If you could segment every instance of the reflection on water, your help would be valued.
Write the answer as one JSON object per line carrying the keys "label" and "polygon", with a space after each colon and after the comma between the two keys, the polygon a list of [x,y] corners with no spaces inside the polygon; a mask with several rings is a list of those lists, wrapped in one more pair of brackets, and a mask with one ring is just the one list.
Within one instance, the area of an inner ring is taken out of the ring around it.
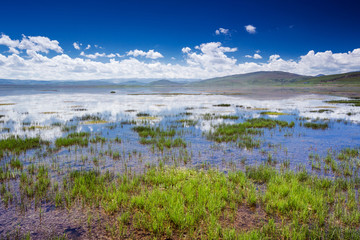
{"label": "reflection on water", "polygon": [[[5,138],[11,135],[31,137],[39,135],[42,139],[52,141],[59,137],[68,135],[63,128],[75,126],[77,132],[84,131],[103,136],[110,139],[117,137],[122,139],[121,146],[111,143],[96,152],[104,155],[102,168],[116,167],[116,164],[103,154],[106,148],[120,152],[126,157],[133,152],[142,153],[141,160],[143,164],[151,162],[155,159],[164,158],[164,153],[152,151],[149,146],[140,145],[138,135],[131,130],[132,126],[125,123],[135,122],[139,124],[149,123],[150,125],[167,127],[174,126],[182,130],[181,136],[189,143],[185,153],[178,150],[177,155],[186,154],[191,157],[193,165],[207,163],[220,168],[224,165],[231,163],[239,163],[245,159],[247,164],[252,164],[264,161],[271,155],[277,162],[288,161],[292,163],[307,165],[308,155],[314,152],[324,155],[330,150],[339,150],[345,147],[353,147],[358,145],[360,141],[359,131],[360,115],[360,108],[346,105],[327,104],[326,100],[340,99],[339,97],[316,95],[304,95],[285,99],[269,100],[252,99],[246,96],[201,94],[130,94],[123,92],[112,94],[100,90],[92,93],[78,92],[65,93],[57,92],[43,92],[35,94],[1,96],[0,100],[1,130],[0,137]],[[216,144],[206,139],[203,134],[212,130],[215,125],[222,123],[230,123],[242,122],[248,118],[267,117],[296,122],[295,128],[289,129],[278,129],[266,130],[260,138],[262,142],[261,148],[253,150],[240,149],[230,144]],[[317,119],[329,122],[329,130],[316,130],[304,128],[301,123]],[[69,168],[82,166],[72,160],[80,157],[76,151],[69,157],[68,150],[63,149],[56,156],[69,159],[63,163]],[[239,116],[238,120],[231,120],[219,118],[211,119],[203,118],[204,114],[217,115],[234,115]],[[177,124],[179,119],[185,119],[194,120],[195,124],[190,126],[186,124],[182,125]],[[275,111],[285,113],[289,115],[260,115],[265,111]],[[81,150],[81,154],[95,155],[90,148]],[[139,167],[139,161],[129,161],[128,167]],[[84,120],[84,116],[96,116],[97,120],[90,119]]]}

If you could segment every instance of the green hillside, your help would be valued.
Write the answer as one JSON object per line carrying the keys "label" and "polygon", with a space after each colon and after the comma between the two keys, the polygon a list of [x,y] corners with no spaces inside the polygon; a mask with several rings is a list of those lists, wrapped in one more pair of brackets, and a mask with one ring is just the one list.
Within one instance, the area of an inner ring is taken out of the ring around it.
{"label": "green hillside", "polygon": [[222,77],[214,78],[192,83],[189,85],[196,87],[237,87],[258,86],[277,86],[286,84],[292,84],[304,80],[309,79],[309,77],[295,74],[286,72],[276,71],[267,72],[266,70],[261,72],[256,72],[244,74],[240,74]]}
{"label": "green hillside", "polygon": [[342,85],[360,85],[360,72],[352,72],[348,73],[331,75],[330,75],[315,77],[303,80],[296,82],[299,84],[314,84],[327,85],[331,84]]}

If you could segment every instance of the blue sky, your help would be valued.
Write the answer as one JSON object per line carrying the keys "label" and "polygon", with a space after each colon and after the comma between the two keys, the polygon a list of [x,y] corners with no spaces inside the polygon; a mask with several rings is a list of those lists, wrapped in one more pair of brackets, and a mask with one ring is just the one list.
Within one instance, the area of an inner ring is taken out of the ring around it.
{"label": "blue sky", "polygon": [[262,70],[285,70],[305,75],[327,74],[360,70],[360,23],[359,4],[355,1],[310,1],[306,0],[250,1],[139,1],[135,0],[117,1],[5,1],[1,2],[0,15],[0,78],[63,80],[69,79],[136,78],[182,78],[197,79]]}

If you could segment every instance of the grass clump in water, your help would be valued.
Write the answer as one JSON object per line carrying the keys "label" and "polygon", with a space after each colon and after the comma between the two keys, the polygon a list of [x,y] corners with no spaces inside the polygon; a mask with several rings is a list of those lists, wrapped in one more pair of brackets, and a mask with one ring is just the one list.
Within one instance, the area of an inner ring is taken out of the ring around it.
{"label": "grass clump in water", "polygon": [[187,119],[179,119],[181,120],[177,120],[176,122],[184,124],[183,125],[183,127],[186,126],[195,126],[198,122],[197,120]]}
{"label": "grass clump in water", "polygon": [[305,126],[303,127],[315,129],[320,129],[324,130],[328,128],[329,127],[328,123],[317,123],[311,122],[307,122],[303,124]]}
{"label": "grass clump in water", "polygon": [[270,119],[258,118],[260,119],[250,119],[243,123],[233,124],[223,124],[216,126],[214,131],[208,134],[208,138],[217,142],[237,142],[238,146],[241,147],[252,148],[256,148],[260,146],[260,141],[252,139],[252,135],[260,135],[264,132],[260,128],[269,128],[269,129],[277,127],[275,126],[286,127],[294,127],[294,122],[289,123],[285,121],[276,120]]}
{"label": "grass clump in water", "polygon": [[321,109],[317,110],[312,110],[309,112],[316,113],[324,113],[324,112],[328,113],[329,112],[330,113],[335,112],[333,110],[329,109]]}
{"label": "grass clump in water", "polygon": [[264,115],[275,115],[273,116],[282,115],[290,115],[287,113],[279,112],[275,112],[267,111],[266,112],[262,112],[259,114]]}
{"label": "grass clump in water", "polygon": [[66,137],[57,138],[55,141],[55,142],[56,147],[67,147],[72,145],[87,146],[89,141],[88,138],[90,135],[90,133],[84,132],[79,132],[77,133],[71,133]]}
{"label": "grass clump in water", "polygon": [[181,138],[177,138],[173,139],[176,134],[176,130],[172,128],[165,130],[159,127],[141,126],[137,126],[132,128],[133,131],[137,132],[140,138],[140,143],[143,144],[149,144],[156,145],[159,150],[163,151],[165,146],[166,148],[179,147],[184,147],[184,149],[187,145],[186,142],[182,139]]}
{"label": "grass clump in water", "polygon": [[82,116],[78,119],[80,120],[83,121],[99,121],[103,120],[99,114],[97,115],[86,114]]}
{"label": "grass clump in water", "polygon": [[220,104],[212,105],[215,107],[230,107],[231,105],[232,104],[227,104],[224,103]]}
{"label": "grass clump in water", "polygon": [[41,140],[40,137],[30,138],[24,138],[24,139],[17,136],[11,136],[6,139],[4,139],[0,140],[0,151],[7,151],[12,152],[16,154],[23,152],[29,149],[38,148],[39,148],[44,144],[48,144],[48,142]]}
{"label": "grass clump in water", "polygon": [[326,101],[327,103],[336,104],[350,104],[357,107],[360,107],[360,99],[352,98],[354,99],[344,100],[334,100]]}
{"label": "grass clump in water", "polygon": [[151,114],[147,113],[140,112],[135,115],[138,117],[149,117],[150,115]]}
{"label": "grass clump in water", "polygon": [[239,119],[239,116],[233,115],[216,115],[213,113],[214,114],[207,113],[205,114],[203,114],[202,117],[205,121],[206,120],[221,119],[225,119],[226,121],[226,119],[235,120]]}
{"label": "grass clump in water", "polygon": [[235,120],[239,119],[239,116],[233,115],[220,115],[219,118],[222,119],[226,119]]}
{"label": "grass clump in water", "polygon": [[85,121],[81,123],[87,125],[96,124],[104,124],[109,122],[105,120],[91,120],[89,121]]}

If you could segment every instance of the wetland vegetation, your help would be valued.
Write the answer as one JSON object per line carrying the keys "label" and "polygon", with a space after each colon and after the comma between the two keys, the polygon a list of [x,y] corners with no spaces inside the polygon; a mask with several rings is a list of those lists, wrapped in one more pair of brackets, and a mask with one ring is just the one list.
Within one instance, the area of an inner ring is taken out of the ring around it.
{"label": "wetland vegetation", "polygon": [[[192,95],[200,104],[185,100],[189,95],[174,94],[159,96],[148,95],[142,97],[152,102],[145,106],[142,98],[138,105],[134,104],[139,95],[131,95],[131,104],[123,99],[116,101],[120,94],[111,94],[107,103],[103,94],[98,98],[105,102],[102,107],[91,110],[95,105],[85,104],[84,100],[66,99],[63,107],[55,108],[26,109],[26,102],[17,102],[11,105],[3,105],[1,110],[0,171],[0,239],[226,239],[360,239],[360,206],[359,197],[360,177],[359,110],[350,104],[341,104],[336,108],[331,108],[337,99],[310,100],[305,108],[303,102],[297,99],[287,105],[285,101],[274,102],[249,100],[242,96]],[[107,104],[113,103],[108,109],[101,111]],[[9,114],[9,108],[19,115]],[[297,108],[292,108],[297,102],[301,102]],[[89,102],[97,96],[90,95]]]}

